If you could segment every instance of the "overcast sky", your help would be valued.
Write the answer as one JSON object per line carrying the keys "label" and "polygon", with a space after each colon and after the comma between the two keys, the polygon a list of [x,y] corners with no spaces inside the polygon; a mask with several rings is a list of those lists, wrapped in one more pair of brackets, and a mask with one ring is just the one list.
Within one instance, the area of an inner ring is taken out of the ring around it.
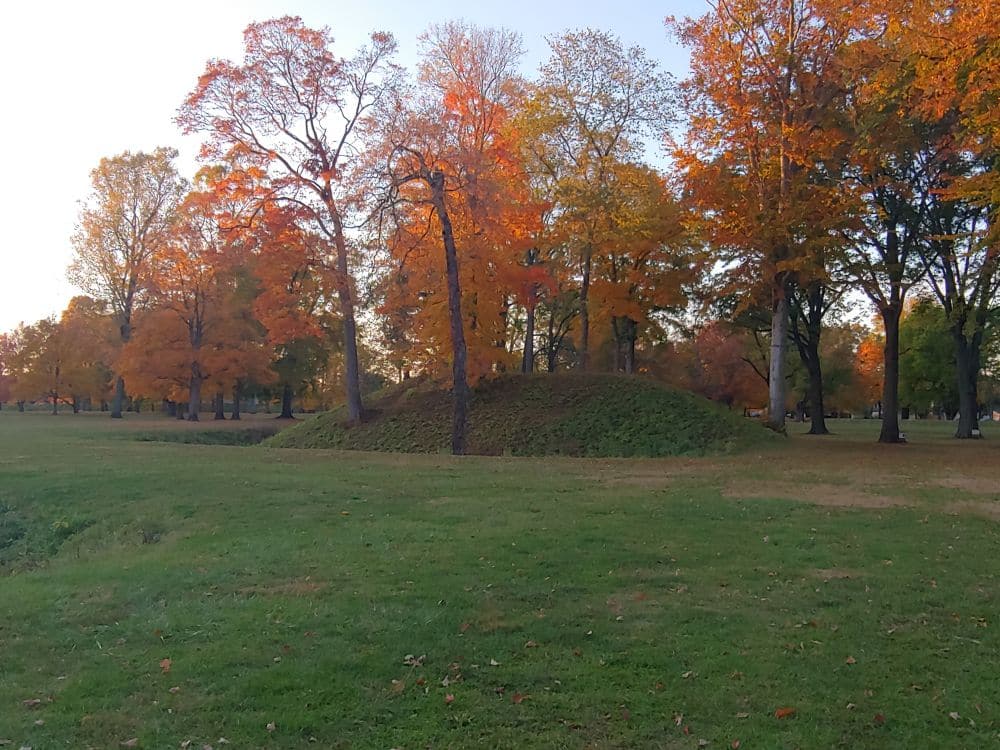
{"label": "overcast sky", "polygon": [[617,2],[526,0],[504,0],[482,4],[461,0],[363,0],[350,3],[321,0],[306,2],[235,2],[176,0],[170,3],[123,2],[12,3],[4,8],[0,44],[0,96],[4,97],[0,126],[4,172],[0,184],[0,332],[60,311],[76,291],[65,278],[79,203],[89,192],[89,173],[103,156],[170,145],[182,151],[179,166],[186,177],[193,174],[197,140],[181,136],[171,120],[179,104],[195,84],[209,57],[241,58],[241,32],[249,22],[286,14],[301,15],[307,25],[331,27],[339,55],[348,56],[374,29],[391,31],[400,42],[400,62],[412,69],[416,54],[416,36],[431,23],[460,18],[481,25],[508,27],[523,34],[526,48],[525,72],[531,74],[548,55],[544,36],[570,28],[594,27],[613,31],[628,45],[640,45],[680,78],[686,72],[686,54],[664,32],[665,15],[700,15],[705,9],[701,2],[621,0]]}

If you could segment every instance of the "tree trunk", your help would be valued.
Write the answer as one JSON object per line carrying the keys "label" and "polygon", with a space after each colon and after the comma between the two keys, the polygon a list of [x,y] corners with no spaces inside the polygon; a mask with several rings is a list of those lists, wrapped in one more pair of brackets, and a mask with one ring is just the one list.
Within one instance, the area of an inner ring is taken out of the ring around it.
{"label": "tree trunk", "polygon": [[524,347],[521,371],[524,373],[530,373],[534,371],[534,360],[535,356],[534,343],[534,337],[537,297],[537,290],[533,284],[529,293],[529,299],[526,313],[525,334]]}
{"label": "tree trunk", "polygon": [[589,244],[584,250],[582,264],[582,279],[579,303],[579,310],[581,330],[580,339],[579,366],[582,371],[588,371],[590,357],[589,348],[589,291],[591,280],[592,258],[592,249]]}
{"label": "tree trunk", "polygon": [[635,374],[636,370],[635,353],[636,349],[637,329],[638,325],[637,322],[629,318],[624,318],[624,369],[625,373],[630,375]]}
{"label": "tree trunk", "polygon": [[178,420],[184,420],[186,417],[187,409],[187,405],[182,402],[177,402],[175,408],[175,418]]}
{"label": "tree trunk", "polygon": [[546,351],[546,360],[547,372],[554,373],[556,370],[558,351],[555,341],[555,306],[554,303],[550,305],[550,311],[548,323],[548,337]]}
{"label": "tree trunk", "polygon": [[818,350],[818,342],[810,338],[807,344],[810,350],[810,358],[806,364],[809,378],[808,394],[809,398],[810,418],[811,425],[808,434],[815,435],[828,435],[829,431],[825,423],[825,409],[823,393],[824,389],[821,363]]}
{"label": "tree trunk", "polygon": [[215,400],[215,409],[214,420],[218,421],[226,419],[224,411],[224,394],[221,390],[216,393]]}
{"label": "tree trunk", "polygon": [[78,396],[74,395],[71,402],[72,408],[72,412],[77,415],[80,411],[80,400]]}
{"label": "tree trunk", "polygon": [[344,343],[345,389],[346,406],[350,421],[357,423],[361,421],[363,414],[363,405],[360,387],[360,374],[357,341],[357,332],[351,278],[348,265],[348,255],[342,222],[339,211],[330,203],[336,250],[336,262],[337,268],[336,285],[343,327]]}
{"label": "tree trunk", "polygon": [[789,316],[787,290],[783,281],[775,281],[772,317],[769,374],[769,397],[767,426],[776,431],[785,433],[785,377],[784,356],[788,333]]}
{"label": "tree trunk", "polygon": [[620,318],[616,316],[612,316],[611,323],[612,328],[613,350],[613,359],[612,368],[614,372],[622,372],[624,368],[623,337],[620,328]]}
{"label": "tree trunk", "polygon": [[190,392],[187,416],[188,421],[199,421],[199,414],[201,398],[201,387],[203,378],[200,372],[200,368],[197,362],[192,364],[192,371],[189,392]]}
{"label": "tree trunk", "polygon": [[978,396],[979,348],[975,339],[971,341],[963,334],[952,331],[956,346],[956,357],[959,403],[959,417],[955,437],[959,439],[974,439],[980,437],[978,418]]}
{"label": "tree trunk", "polygon": [[241,420],[241,385],[239,381],[234,384],[233,391],[233,405],[230,419],[236,421]]}
{"label": "tree trunk", "polygon": [[467,411],[468,389],[466,367],[467,354],[461,309],[461,292],[458,261],[452,226],[444,198],[444,174],[438,170],[430,174],[433,204],[442,228],[442,237],[445,253],[449,311],[449,325],[453,358],[453,410],[452,433],[452,454],[457,455],[464,455],[466,448]]}
{"label": "tree trunk", "polygon": [[22,399],[17,402],[18,413],[24,413],[25,409],[25,403]]}
{"label": "tree trunk", "polygon": [[111,406],[111,419],[122,419],[122,412],[125,400],[125,383],[123,377],[119,375],[116,379],[115,388]]}
{"label": "tree trunk", "polygon": [[894,305],[880,310],[885,331],[883,396],[881,404],[882,424],[878,443],[899,443],[903,441],[900,435],[898,387],[899,383],[899,326],[901,314],[901,306]]}
{"label": "tree trunk", "polygon": [[292,410],[293,392],[291,384],[287,383],[283,385],[282,392],[282,403],[281,412],[277,418],[280,419],[294,419]]}
{"label": "tree trunk", "polygon": [[58,393],[54,392],[52,394],[52,415],[54,416],[58,415]]}

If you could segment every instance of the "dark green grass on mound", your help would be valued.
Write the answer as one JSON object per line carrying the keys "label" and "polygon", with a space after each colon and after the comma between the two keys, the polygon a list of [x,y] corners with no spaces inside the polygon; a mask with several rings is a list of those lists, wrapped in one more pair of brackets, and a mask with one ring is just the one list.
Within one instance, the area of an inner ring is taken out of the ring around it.
{"label": "dark green grass on mound", "polygon": [[[565,374],[561,375],[508,376],[484,381],[474,390],[470,404],[468,452],[485,455],[650,457],[726,453],[771,439],[771,434],[759,425],[710,401],[641,378],[610,375]],[[266,442],[270,447],[321,448],[427,453],[446,451],[450,444],[451,394],[421,380],[394,386],[374,395],[367,404],[371,414],[362,425],[348,426],[343,409],[334,410],[286,430]]]}

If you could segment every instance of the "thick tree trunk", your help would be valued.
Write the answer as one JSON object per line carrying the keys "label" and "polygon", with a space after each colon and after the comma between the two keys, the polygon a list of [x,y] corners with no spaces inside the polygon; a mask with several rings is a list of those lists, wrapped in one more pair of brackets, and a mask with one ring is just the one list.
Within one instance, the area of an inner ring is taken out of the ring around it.
{"label": "thick tree trunk", "polygon": [[115,387],[111,407],[111,419],[122,419],[122,412],[125,400],[125,383],[123,377],[119,375],[116,379]]}
{"label": "thick tree trunk", "polygon": [[971,341],[963,334],[953,332],[956,348],[957,381],[959,400],[959,417],[955,437],[959,439],[972,439],[981,437],[978,420],[978,400],[979,348],[975,340]]}
{"label": "thick tree trunk", "polygon": [[175,406],[175,418],[178,420],[183,420],[186,418],[187,410],[187,405],[182,402],[177,402]]}
{"label": "thick tree trunk", "polygon": [[828,435],[829,431],[825,423],[825,409],[823,393],[824,389],[823,382],[822,368],[818,350],[818,343],[811,340],[808,344],[810,351],[810,360],[806,363],[809,377],[809,385],[808,390],[811,426],[807,434],[816,435]]}
{"label": "thick tree trunk", "polygon": [[591,282],[592,258],[592,249],[589,244],[583,252],[582,265],[582,279],[579,302],[579,310],[581,331],[580,338],[579,364],[581,371],[588,371],[590,355],[589,348],[589,290]]}
{"label": "thick tree trunk", "polygon": [[883,394],[881,406],[882,424],[878,443],[899,443],[904,441],[900,436],[899,419],[899,400],[898,396],[899,376],[899,326],[901,314],[901,306],[893,306],[881,310],[885,333]]}
{"label": "thick tree trunk", "polygon": [[461,292],[458,261],[452,226],[445,202],[444,193],[444,174],[438,170],[430,174],[430,182],[433,204],[442,228],[442,237],[445,253],[449,311],[449,328],[452,345],[453,365],[453,398],[452,453],[456,455],[463,455],[466,450],[467,410],[468,393],[467,374],[467,354],[461,309]]}
{"label": "thick tree trunk", "polygon": [[218,421],[226,419],[224,411],[224,394],[221,390],[216,393],[214,400],[215,404],[215,409],[214,420]]}
{"label": "thick tree trunk", "polygon": [[238,380],[233,388],[233,405],[230,419],[237,421],[241,420],[241,385]]}
{"label": "thick tree trunk", "polygon": [[277,418],[280,419],[294,419],[292,411],[293,392],[291,384],[287,383],[283,385],[282,392],[282,403],[281,412]]}
{"label": "thick tree trunk", "polygon": [[189,396],[189,400],[187,416],[188,421],[199,421],[199,414],[201,398],[201,387],[203,379],[198,364],[195,362],[192,366],[192,374],[190,379]]}
{"label": "thick tree trunk", "polygon": [[17,402],[18,413],[24,413],[25,409],[25,403],[22,399]]}
{"label": "thick tree trunk", "polygon": [[74,395],[71,402],[72,408],[72,412],[77,415],[80,411],[80,400],[78,396]]}
{"label": "thick tree trunk", "polygon": [[52,411],[51,413],[53,416],[58,415],[58,399],[59,401],[58,393],[54,392],[52,394]]}
{"label": "thick tree trunk", "polygon": [[357,331],[351,279],[348,264],[348,253],[340,213],[330,202],[333,221],[337,271],[336,285],[343,327],[344,343],[345,389],[346,406],[350,422],[360,422],[363,415],[363,404],[360,387],[360,373],[357,340]]}
{"label": "thick tree trunk", "polygon": [[768,382],[769,388],[769,397],[767,426],[778,432],[785,433],[785,376],[784,357],[788,334],[789,314],[787,294],[784,282],[778,281],[775,288],[772,315],[769,374]]}

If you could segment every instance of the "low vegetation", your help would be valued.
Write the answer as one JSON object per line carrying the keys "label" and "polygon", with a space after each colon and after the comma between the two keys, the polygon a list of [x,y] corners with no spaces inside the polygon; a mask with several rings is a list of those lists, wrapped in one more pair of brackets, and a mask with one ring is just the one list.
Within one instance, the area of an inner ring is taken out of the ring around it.
{"label": "low vegetation", "polygon": [[[480,382],[470,401],[468,452],[486,455],[545,456],[550,455],[606,457],[693,455],[726,453],[774,438],[755,422],[695,395],[668,388],[652,380],[623,376],[575,373],[558,375],[510,376]],[[283,432],[268,442],[273,447],[322,448],[428,453],[449,451],[452,407],[450,394],[421,379],[392,386],[371,399],[372,410],[366,422],[351,426],[343,409],[325,413]]]}

